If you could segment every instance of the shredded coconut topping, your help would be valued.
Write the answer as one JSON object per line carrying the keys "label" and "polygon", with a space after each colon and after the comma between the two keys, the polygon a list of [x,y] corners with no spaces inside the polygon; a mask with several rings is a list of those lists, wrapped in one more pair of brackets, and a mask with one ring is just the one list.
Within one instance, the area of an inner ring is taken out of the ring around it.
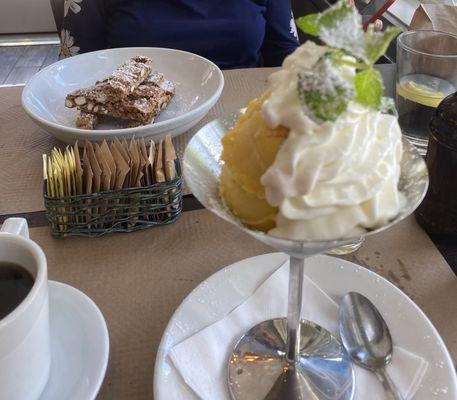
{"label": "shredded coconut topping", "polygon": [[347,80],[342,74],[341,69],[335,66],[329,58],[324,56],[309,70],[305,70],[299,73],[298,82],[298,88],[300,100],[303,106],[303,111],[316,122],[322,117],[310,101],[305,97],[309,96],[318,96],[316,103],[317,108],[327,108],[328,110],[337,109],[340,104],[349,102],[354,97],[354,88],[352,82]]}
{"label": "shredded coconut topping", "polygon": [[337,88],[344,88],[345,93],[347,93],[347,101],[352,97],[348,96],[352,89],[350,84],[341,77],[341,72],[328,58],[324,57],[317,62],[311,70],[301,72],[299,75],[299,84],[303,90],[318,92],[324,95],[330,95],[332,96],[337,95]]}

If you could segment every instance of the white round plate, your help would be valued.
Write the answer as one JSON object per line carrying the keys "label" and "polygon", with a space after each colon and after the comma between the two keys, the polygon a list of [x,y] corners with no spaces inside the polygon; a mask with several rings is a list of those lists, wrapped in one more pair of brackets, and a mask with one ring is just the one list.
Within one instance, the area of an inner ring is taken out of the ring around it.
{"label": "white round plate", "polygon": [[[455,400],[457,396],[457,380],[451,358],[439,334],[425,315],[405,294],[385,279],[362,267],[347,261],[327,256],[320,255],[307,259],[305,267],[306,274],[337,302],[349,291],[358,291],[372,300],[386,319],[396,344],[426,359],[430,364],[414,400]],[[185,383],[167,356],[170,349],[176,344],[225,316],[254,292],[256,288],[287,260],[287,256],[281,253],[272,253],[246,259],[220,270],[203,282],[187,296],[172,317],[165,331],[160,344],[155,364],[154,383],[154,399],[159,400],[172,400],[197,399],[196,395]]]}
{"label": "white round plate", "polygon": [[[64,59],[38,72],[26,85],[22,94],[22,104],[26,112],[38,125],[64,142],[72,143],[76,140],[91,140],[95,141],[110,140],[116,137],[129,137],[133,135],[148,138],[168,134],[175,136],[190,128],[203,118],[220,97],[224,84],[223,74],[217,66],[208,60],[195,54],[177,50],[161,48],[117,48],[87,53]],[[176,86],[176,93],[167,108],[163,110],[155,122],[151,124],[134,128],[123,129],[114,122],[103,123],[95,130],[78,129],[74,126],[77,113],[77,109],[69,109],[64,106],[65,95],[75,90],[90,86],[109,75],[120,65],[134,55],[143,55],[153,59],[153,69],[164,74],[165,78],[174,82]]]}
{"label": "white round plate", "polygon": [[103,316],[98,308],[90,298],[80,291],[68,285],[59,282],[49,281],[50,332],[51,336],[51,368],[49,380],[38,400],[92,400],[96,397],[104,378],[108,362],[109,348],[109,339],[107,327]]}

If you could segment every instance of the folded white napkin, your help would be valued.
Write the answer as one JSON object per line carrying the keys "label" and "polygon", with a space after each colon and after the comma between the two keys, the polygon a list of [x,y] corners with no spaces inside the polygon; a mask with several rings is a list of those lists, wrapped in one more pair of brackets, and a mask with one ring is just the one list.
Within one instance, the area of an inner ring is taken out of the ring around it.
{"label": "folded white napkin", "polygon": [[[189,387],[203,400],[218,400],[229,399],[227,384],[227,365],[232,349],[239,338],[253,326],[263,321],[287,316],[287,298],[289,265],[287,261],[261,285],[250,297],[222,319],[200,331],[172,348],[169,356]],[[427,361],[399,347],[394,347],[392,362],[387,366],[387,371],[406,400],[411,399],[418,388],[427,368]],[[302,318],[312,321],[324,327],[338,337],[338,305],[311,280],[305,276],[304,280],[303,295]],[[385,394],[381,384],[374,374],[355,365],[356,387],[355,400],[385,400]]]}

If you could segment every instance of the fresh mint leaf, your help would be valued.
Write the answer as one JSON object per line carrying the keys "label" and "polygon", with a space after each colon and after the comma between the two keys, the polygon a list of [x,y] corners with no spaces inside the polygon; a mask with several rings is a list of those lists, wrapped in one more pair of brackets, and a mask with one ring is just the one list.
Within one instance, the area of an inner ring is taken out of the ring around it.
{"label": "fresh mint leaf", "polygon": [[356,75],[354,80],[355,90],[355,101],[370,108],[377,110],[380,106],[384,88],[382,77],[379,71],[371,67],[357,74]]}
{"label": "fresh mint leaf", "polygon": [[351,12],[346,14],[344,18],[336,21],[336,25],[327,28],[324,24],[321,27],[319,36],[321,40],[331,47],[341,49],[348,53],[348,54],[365,61],[365,43],[360,14],[351,6]]}
{"label": "fresh mint leaf", "polygon": [[300,101],[304,107],[311,112],[313,116],[320,120],[327,121],[335,121],[339,115],[346,110],[349,102],[354,97],[354,92],[353,85],[342,78],[339,72],[338,67],[334,65],[329,57],[324,57],[318,61],[310,71],[304,71],[299,74],[297,88]]}
{"label": "fresh mint leaf", "polygon": [[385,30],[381,32],[375,32],[373,27],[371,25],[365,34],[366,52],[366,57],[367,61],[373,64],[385,53],[390,43],[402,30],[397,27],[389,27]]}
{"label": "fresh mint leaf", "polygon": [[308,91],[302,92],[301,98],[317,118],[324,121],[335,121],[341,113],[347,109],[348,101],[345,99],[343,90],[336,88],[335,95],[322,94],[322,93],[315,91]]}
{"label": "fresh mint leaf", "polygon": [[309,15],[296,19],[296,23],[297,27],[303,31],[305,33],[314,36],[318,36],[319,34],[319,18],[320,18],[319,14],[309,14]]}
{"label": "fresh mint leaf", "polygon": [[332,29],[338,26],[338,24],[353,12],[353,7],[344,0],[339,2],[334,6],[321,13],[310,14],[299,18],[296,21],[297,26],[305,33],[315,36],[319,36],[322,27],[329,29]]}
{"label": "fresh mint leaf", "polygon": [[341,49],[352,55],[356,56],[359,59],[365,59],[365,45],[361,17],[355,8],[345,0],[340,0],[334,5],[323,12],[318,14],[313,14],[297,19],[297,26],[304,32],[313,36],[319,36],[322,41],[331,47]]}
{"label": "fresh mint leaf", "polygon": [[322,13],[318,14],[320,16],[318,20],[321,25],[326,28],[334,28],[352,14],[355,8],[346,1],[347,0],[343,0],[338,2],[333,6],[329,8]]}
{"label": "fresh mint leaf", "polygon": [[[397,28],[389,27],[383,32],[375,33],[373,27],[369,27],[367,32],[363,33],[361,17],[355,8],[346,0],[339,0],[336,4],[320,14],[313,14],[297,19],[297,26],[304,32],[313,36],[317,36],[331,49],[309,70],[305,70],[299,74],[297,90],[303,107],[310,116],[320,120],[333,121],[347,108],[349,101],[353,100],[374,110],[385,109],[392,106],[382,99],[384,87],[381,75],[372,65],[385,53],[389,44],[401,30]],[[359,71],[354,78],[343,78],[342,66],[351,67]]]}

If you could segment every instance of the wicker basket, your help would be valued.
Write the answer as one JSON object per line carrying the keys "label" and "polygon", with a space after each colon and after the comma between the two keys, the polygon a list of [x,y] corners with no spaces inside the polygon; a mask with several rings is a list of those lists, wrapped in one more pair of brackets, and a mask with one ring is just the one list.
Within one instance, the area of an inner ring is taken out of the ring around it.
{"label": "wicker basket", "polygon": [[115,232],[132,232],[149,228],[154,226],[169,224],[175,221],[182,211],[182,178],[180,164],[176,161],[177,178],[169,182],[157,183],[149,186],[107,191],[85,195],[81,195],[58,198],[49,197],[44,184],[44,200],[47,218],[50,224],[52,235],[57,237],[76,236],[96,237]]}

